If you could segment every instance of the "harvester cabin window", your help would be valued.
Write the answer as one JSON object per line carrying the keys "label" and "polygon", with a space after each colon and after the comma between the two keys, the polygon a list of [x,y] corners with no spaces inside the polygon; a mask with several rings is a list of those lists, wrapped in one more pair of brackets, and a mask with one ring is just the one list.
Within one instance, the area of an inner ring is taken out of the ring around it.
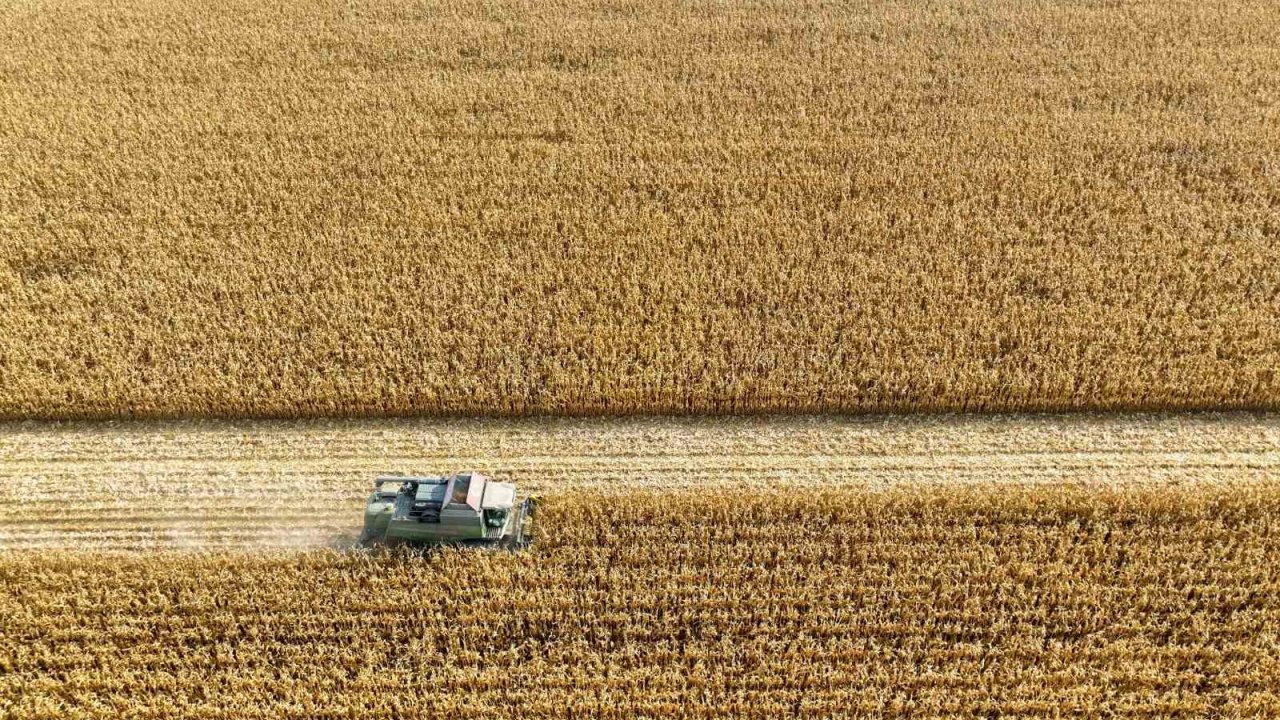
{"label": "harvester cabin window", "polygon": [[471,475],[460,475],[454,481],[453,489],[450,499],[450,503],[466,504],[467,502],[471,480]]}

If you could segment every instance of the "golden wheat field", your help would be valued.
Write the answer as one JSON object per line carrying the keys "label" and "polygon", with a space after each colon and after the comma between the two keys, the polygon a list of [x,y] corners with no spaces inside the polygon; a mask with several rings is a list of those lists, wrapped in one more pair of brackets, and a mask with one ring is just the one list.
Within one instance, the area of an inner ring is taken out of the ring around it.
{"label": "golden wheat field", "polygon": [[[805,417],[128,423],[20,423],[0,426],[0,678],[0,716],[21,718],[769,718],[916,717],[1277,717],[1280,710],[1280,420],[1274,415]],[[544,495],[537,544],[519,554],[454,549],[421,555],[343,548],[359,526],[364,491],[377,470],[478,467]]]}
{"label": "golden wheat field", "polygon": [[974,0],[839,3],[787,1],[315,2],[9,0],[0,13],[0,416],[264,415],[1058,409],[1063,408],[1275,408],[1280,397],[1280,89],[1280,5],[1274,2]]}
{"label": "golden wheat field", "polygon": [[[0,0],[0,718],[413,718],[1280,717],[1280,414],[1280,296],[1280,4],[1239,0],[634,1],[622,0],[270,0]],[[541,496],[534,547],[522,552],[365,550],[353,545],[375,474],[475,469]],[[1123,414],[1007,414],[1080,409]]]}

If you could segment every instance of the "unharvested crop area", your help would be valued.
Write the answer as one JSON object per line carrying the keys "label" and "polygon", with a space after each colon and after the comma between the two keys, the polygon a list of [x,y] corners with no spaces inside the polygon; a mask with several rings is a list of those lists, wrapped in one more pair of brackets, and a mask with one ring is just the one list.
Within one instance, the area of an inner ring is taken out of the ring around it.
{"label": "unharvested crop area", "polygon": [[0,6],[0,416],[321,414],[1241,407],[1280,405],[1280,84],[1278,2],[951,0],[932,2],[300,2],[11,0]]}
{"label": "unharvested crop area", "polygon": [[15,553],[0,558],[0,712],[26,718],[122,717],[355,718],[514,717],[544,718],[1021,717],[1274,717],[1280,704],[1280,491],[1273,485],[1246,490],[1202,486],[1145,490],[1010,486],[785,489],[582,492],[549,498],[544,518],[550,530],[532,551],[515,555],[454,550],[423,557],[330,551],[103,556],[93,553]]}

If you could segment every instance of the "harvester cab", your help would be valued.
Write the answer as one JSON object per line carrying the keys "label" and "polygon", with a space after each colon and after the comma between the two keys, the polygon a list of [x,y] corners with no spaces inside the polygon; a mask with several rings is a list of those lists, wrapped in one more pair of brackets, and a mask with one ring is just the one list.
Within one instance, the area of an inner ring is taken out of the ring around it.
{"label": "harvester cab", "polygon": [[520,549],[531,544],[536,501],[532,498],[518,499],[514,484],[496,482],[478,473],[468,472],[444,476],[381,476],[375,480],[374,491],[368,498],[360,544],[367,546],[408,544],[423,545],[460,544],[483,545]]}

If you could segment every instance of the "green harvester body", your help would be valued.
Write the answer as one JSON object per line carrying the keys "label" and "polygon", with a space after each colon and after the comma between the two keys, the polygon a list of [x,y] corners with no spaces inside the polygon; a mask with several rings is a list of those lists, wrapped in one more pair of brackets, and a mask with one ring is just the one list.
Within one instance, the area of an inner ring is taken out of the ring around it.
{"label": "green harvester body", "polygon": [[366,506],[364,528],[359,543],[365,546],[388,545],[480,545],[521,549],[531,544],[536,501],[531,498],[517,499],[515,485],[493,481],[478,473],[469,472],[443,476],[411,476],[391,475],[378,477]]}

